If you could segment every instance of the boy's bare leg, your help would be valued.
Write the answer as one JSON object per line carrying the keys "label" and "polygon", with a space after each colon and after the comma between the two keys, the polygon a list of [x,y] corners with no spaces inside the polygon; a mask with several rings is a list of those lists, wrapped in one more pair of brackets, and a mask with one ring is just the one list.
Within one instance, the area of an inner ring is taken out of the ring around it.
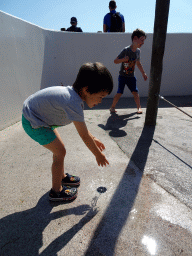
{"label": "boy's bare leg", "polygon": [[46,145],[43,145],[43,146],[51,151],[52,151],[53,155],[52,174],[52,189],[56,192],[60,192],[62,189],[62,184],[61,186],[62,178],[64,178],[64,158],[66,154],[65,146],[64,145],[61,139],[59,134],[56,129],[54,131],[57,137],[54,141]]}
{"label": "boy's bare leg", "polygon": [[114,109],[115,111],[115,107],[119,100],[122,95],[121,93],[117,93],[114,98],[113,101],[112,106],[111,104],[111,109]]}
{"label": "boy's bare leg", "polygon": [[140,114],[142,113],[142,109],[141,108],[139,94],[136,92],[132,92],[132,93],[134,97],[135,102],[137,106],[137,111],[138,109],[137,113]]}
{"label": "boy's bare leg", "polygon": [[[54,129],[54,132],[57,137],[63,145],[65,147],[60,135],[58,131],[56,130],[58,129]],[[64,173],[64,165],[63,168],[62,179],[66,177],[66,175]],[[65,149],[65,153],[66,155],[66,151]]]}

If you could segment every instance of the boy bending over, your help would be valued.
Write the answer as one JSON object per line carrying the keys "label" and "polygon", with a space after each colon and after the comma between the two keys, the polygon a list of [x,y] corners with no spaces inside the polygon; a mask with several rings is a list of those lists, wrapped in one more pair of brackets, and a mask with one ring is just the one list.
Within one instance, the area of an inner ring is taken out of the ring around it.
{"label": "boy bending over", "polygon": [[114,61],[115,64],[120,64],[121,62],[121,66],[118,79],[118,89],[117,93],[114,98],[110,110],[111,114],[116,112],[115,107],[124,91],[125,84],[126,84],[133,95],[137,108],[137,112],[138,114],[142,114],[142,108],[141,110],[140,100],[138,92],[138,89],[136,85],[136,77],[134,76],[135,64],[137,64],[137,66],[142,74],[144,81],[146,81],[148,77],[147,77],[146,73],[145,73],[140,61],[140,49],[142,45],[143,45],[146,38],[146,36],[145,32],[139,29],[137,29],[132,33],[131,40],[132,38],[132,43],[131,45],[124,48]]}
{"label": "boy bending over", "polygon": [[71,200],[77,197],[77,187],[80,183],[80,178],[64,172],[64,158],[66,154],[66,150],[63,142],[56,128],[59,126],[64,126],[73,122],[80,136],[86,145],[94,155],[98,165],[105,166],[109,163],[102,151],[106,148],[101,141],[93,136],[88,130],[84,121],[83,106],[83,100],[91,108],[100,103],[104,97],[111,93],[113,89],[113,80],[111,75],[107,68],[102,64],[97,62],[95,63],[87,63],[81,66],[74,85],[65,87],[57,86],[46,88],[35,93],[26,99],[23,105],[22,118],[22,124],[25,131],[30,137],[41,145],[48,149],[53,153],[52,173],[52,187],[48,198],[53,201]]}

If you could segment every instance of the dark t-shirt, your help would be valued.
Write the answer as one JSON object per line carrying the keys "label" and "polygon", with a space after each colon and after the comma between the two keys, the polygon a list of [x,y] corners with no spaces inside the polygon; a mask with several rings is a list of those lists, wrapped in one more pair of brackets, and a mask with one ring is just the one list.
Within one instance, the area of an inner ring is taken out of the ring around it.
{"label": "dark t-shirt", "polygon": [[80,27],[72,26],[68,28],[67,27],[67,31],[72,32],[83,32],[81,28]]}
{"label": "dark t-shirt", "polygon": [[124,58],[126,56],[130,57],[128,58],[130,59],[126,62],[122,62],[119,74],[122,76],[129,77],[134,77],[134,73],[136,61],[140,60],[140,50],[138,47],[137,49],[134,53],[129,45],[126,47],[125,47],[117,57],[120,59]]}

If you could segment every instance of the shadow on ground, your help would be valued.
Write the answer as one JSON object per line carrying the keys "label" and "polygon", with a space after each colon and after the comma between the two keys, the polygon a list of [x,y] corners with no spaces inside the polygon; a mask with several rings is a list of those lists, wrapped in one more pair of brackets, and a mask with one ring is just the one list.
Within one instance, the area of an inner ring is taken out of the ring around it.
{"label": "shadow on ground", "polygon": [[98,126],[106,131],[110,130],[109,135],[112,137],[123,137],[127,135],[127,133],[123,130],[120,129],[126,126],[128,121],[135,119],[139,119],[139,117],[138,116],[134,117],[132,117],[138,113],[136,112],[133,113],[119,116],[119,115],[115,113],[110,116],[107,121],[106,125],[100,124]]}
{"label": "shadow on ground", "polygon": [[[0,220],[1,240],[1,247],[0,256],[11,256],[14,250],[14,256],[39,255],[46,255],[56,256],[59,251],[75,236],[77,232],[97,214],[97,209],[92,208],[88,205],[83,205],[51,213],[53,207],[58,206],[58,203],[52,202],[47,203],[48,192],[42,196],[35,207],[25,211],[19,212],[9,215],[5,217]],[[86,215],[75,225],[52,242],[49,245],[45,250],[39,253],[39,249],[44,245],[42,239],[44,230],[51,221],[70,215],[84,215],[86,212]]]}
{"label": "shadow on ground", "polygon": [[[38,255],[49,255],[56,256],[59,251],[66,246],[83,227],[94,218],[98,211],[94,206],[94,203],[90,206],[86,204],[76,207],[72,207],[68,209],[52,212],[53,208],[58,205],[57,203],[47,202],[48,192],[41,197],[36,206],[28,210],[12,214],[5,217],[0,220],[1,239],[1,255],[6,256],[13,255],[13,250],[15,256]],[[104,214],[95,231],[84,255],[104,255],[109,256],[115,255],[115,247],[119,236],[129,216],[129,214],[133,206],[138,191],[146,161],[148,156],[149,148],[153,139],[155,127],[145,127],[143,129],[130,161],[129,161],[115,192]],[[43,232],[50,223],[52,221],[69,215],[84,215],[77,224],[74,225],[55,239],[42,251],[40,252],[41,248],[43,245]],[[116,115],[113,115],[109,117],[105,126],[100,125],[103,129],[112,131],[123,128],[129,120],[136,118],[134,113],[120,116]],[[133,159],[138,156],[142,157],[142,169],[140,170],[133,167]],[[114,135],[118,137],[118,132]],[[115,117],[117,120],[113,122]],[[119,136],[122,136],[121,132]]]}
{"label": "shadow on ground", "polygon": [[[154,126],[144,126],[140,137],[129,162],[128,163],[121,180],[107,209],[96,230],[85,254],[86,256],[93,255],[91,256],[105,255],[109,256],[115,255],[115,247],[119,236],[129,216],[129,214],[133,206],[138,191],[146,161],[148,156],[149,148],[153,139],[155,128]],[[136,114],[132,113],[133,114],[119,116],[117,115],[111,115],[107,121],[106,125],[98,125],[105,130],[111,130],[113,135],[115,129],[119,129],[126,125],[129,120]],[[134,169],[132,161],[137,157],[142,158],[142,166],[141,171]],[[118,137],[118,132],[114,135]],[[123,136],[120,132],[119,136]]]}

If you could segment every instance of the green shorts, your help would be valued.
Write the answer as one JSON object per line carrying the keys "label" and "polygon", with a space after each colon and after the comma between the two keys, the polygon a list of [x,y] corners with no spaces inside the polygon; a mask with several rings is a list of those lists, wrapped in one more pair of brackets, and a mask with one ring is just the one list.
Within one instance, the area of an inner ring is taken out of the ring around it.
{"label": "green shorts", "polygon": [[51,143],[56,137],[56,136],[53,130],[57,127],[55,126],[51,128],[47,127],[42,127],[34,129],[31,125],[29,121],[22,115],[22,125],[25,131],[30,137],[41,145],[45,145]]}

